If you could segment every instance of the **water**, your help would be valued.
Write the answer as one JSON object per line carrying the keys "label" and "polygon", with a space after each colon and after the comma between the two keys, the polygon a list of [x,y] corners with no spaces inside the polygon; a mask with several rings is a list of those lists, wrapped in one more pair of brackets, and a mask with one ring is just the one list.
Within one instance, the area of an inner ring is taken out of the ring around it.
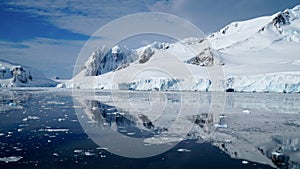
{"label": "water", "polygon": [[142,92],[109,92],[76,91],[72,94],[70,90],[50,89],[17,89],[13,90],[2,90],[0,96],[0,168],[123,168],[277,168],[299,168],[300,162],[300,94],[243,93],[204,93],[184,92],[180,93]]}

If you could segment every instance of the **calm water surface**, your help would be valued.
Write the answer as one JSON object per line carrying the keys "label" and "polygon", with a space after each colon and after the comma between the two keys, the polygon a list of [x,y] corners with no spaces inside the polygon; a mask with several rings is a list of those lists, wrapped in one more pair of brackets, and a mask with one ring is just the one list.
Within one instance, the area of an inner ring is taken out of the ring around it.
{"label": "calm water surface", "polygon": [[300,94],[295,94],[241,93],[225,94],[188,92],[184,93],[140,92],[92,92],[78,91],[73,93],[67,90],[53,89],[46,89],[26,90],[22,89],[8,90],[2,89],[0,95],[0,168],[7,168],[97,168],[300,168]]}

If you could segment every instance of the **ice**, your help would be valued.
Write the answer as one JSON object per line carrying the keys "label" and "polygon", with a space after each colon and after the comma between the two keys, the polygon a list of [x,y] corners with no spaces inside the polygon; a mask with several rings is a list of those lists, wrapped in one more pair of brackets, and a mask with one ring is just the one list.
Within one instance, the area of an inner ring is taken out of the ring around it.
{"label": "ice", "polygon": [[94,156],[96,154],[88,151],[87,151],[83,153],[85,154],[83,155],[88,156]]}
{"label": "ice", "polygon": [[252,112],[250,110],[246,109],[245,108],[242,112],[246,114],[250,114]]}
{"label": "ice", "polygon": [[11,156],[9,157],[4,157],[0,158],[0,161],[6,162],[7,163],[12,162],[16,162],[22,159],[24,157],[20,156]]}
{"label": "ice", "polygon": [[65,118],[59,118],[58,121],[60,122],[66,120]]}
{"label": "ice", "polygon": [[42,131],[49,132],[67,132],[70,130],[68,129],[58,129],[51,128],[47,129],[40,129],[37,131],[44,132]]}
{"label": "ice", "polygon": [[41,72],[33,68],[18,64],[7,61],[0,59],[0,87],[5,87],[3,88],[12,87],[53,87],[58,84],[54,81],[45,77]]}
{"label": "ice", "polygon": [[228,127],[227,124],[215,124],[214,126],[218,128],[227,128]]}
{"label": "ice", "polygon": [[248,164],[249,162],[245,160],[244,161],[243,159],[242,164]]}
{"label": "ice", "polygon": [[109,148],[101,147],[97,147],[98,150],[107,150]]}
{"label": "ice", "polygon": [[82,153],[84,151],[82,150],[74,150],[74,153]]}
{"label": "ice", "polygon": [[57,153],[53,153],[53,157],[54,156],[58,157],[60,155]]}
{"label": "ice", "polygon": [[73,151],[75,152],[74,153],[78,154],[79,155],[89,156],[93,156],[96,154],[93,152],[90,151],[92,150],[88,150],[86,151],[77,149]]}
{"label": "ice", "polygon": [[64,102],[54,101],[49,101],[45,103],[49,105],[50,104],[60,105],[64,105],[65,103]]}
{"label": "ice", "polygon": [[37,116],[29,116],[25,118],[21,121],[25,121],[23,122],[30,120],[37,120],[41,118]]}
{"label": "ice", "polygon": [[179,152],[191,152],[191,150],[187,149],[181,148],[176,150]]}
{"label": "ice", "polygon": [[[64,82],[60,87],[84,89],[114,89],[118,90],[167,91],[225,91],[230,88],[236,92],[266,92],[299,93],[300,89],[299,52],[300,26],[299,9],[295,7],[282,12],[275,13],[274,15],[261,17],[252,19],[246,21],[234,22],[226,26],[210,36],[206,39],[199,39],[191,37],[172,44],[156,43],[139,48],[130,50],[125,47],[115,46],[104,56],[105,49],[100,46],[99,50],[95,51],[83,65],[81,71],[72,80]],[[218,79],[214,80],[208,72],[208,70],[220,69],[220,73]]]}
{"label": "ice", "polygon": [[15,103],[9,103],[9,106],[17,106],[17,104]]}

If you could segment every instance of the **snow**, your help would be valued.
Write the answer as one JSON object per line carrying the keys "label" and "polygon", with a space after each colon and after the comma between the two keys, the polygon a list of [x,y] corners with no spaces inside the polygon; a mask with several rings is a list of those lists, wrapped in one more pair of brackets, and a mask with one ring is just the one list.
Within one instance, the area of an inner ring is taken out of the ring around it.
{"label": "snow", "polygon": [[136,49],[129,50],[125,47],[115,46],[104,55],[104,48],[92,54],[80,73],[76,74],[73,79],[58,85],[57,88],[98,89],[137,90],[182,91],[224,91],[229,88],[237,92],[279,92],[296,93],[300,92],[300,60],[299,56],[300,50],[300,7],[297,6],[292,9],[288,9],[283,12],[279,12],[271,16],[266,16],[238,22],[233,22],[219,31],[210,35],[207,39],[191,38],[187,38],[172,44],[156,42],[150,45]]}
{"label": "snow", "polygon": [[0,87],[54,87],[58,83],[54,81],[45,77],[42,73],[37,70],[33,68],[18,64],[9,62],[4,60],[0,60]]}

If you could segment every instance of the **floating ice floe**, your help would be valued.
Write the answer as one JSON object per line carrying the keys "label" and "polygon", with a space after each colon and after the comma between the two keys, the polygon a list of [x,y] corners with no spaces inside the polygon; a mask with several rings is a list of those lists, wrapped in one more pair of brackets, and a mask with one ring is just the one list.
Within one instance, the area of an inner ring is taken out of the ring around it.
{"label": "floating ice floe", "polygon": [[176,150],[179,152],[191,152],[191,150],[187,149],[186,149],[181,148]]}
{"label": "floating ice floe", "polygon": [[59,156],[59,154],[57,153],[53,153],[53,156]]}
{"label": "floating ice floe", "polygon": [[247,109],[243,109],[243,111],[242,112],[246,114],[250,114],[251,112],[251,111]]}
{"label": "floating ice floe", "polygon": [[46,104],[51,104],[62,105],[66,104],[63,102],[53,101],[50,101],[46,102]]}
{"label": "floating ice floe", "polygon": [[60,122],[65,120],[65,118],[59,118],[58,121]]}
{"label": "floating ice floe", "polygon": [[39,117],[35,116],[29,116],[25,118],[21,121],[35,120],[41,119]]}
{"label": "floating ice floe", "polygon": [[68,129],[40,129],[37,131],[44,132],[42,131],[49,132],[67,132],[70,130]]}
{"label": "floating ice floe", "polygon": [[9,106],[17,106],[17,104],[15,103],[9,103]]}
{"label": "floating ice floe", "polygon": [[74,153],[82,153],[84,151],[82,150],[74,150]]}
{"label": "floating ice floe", "polygon": [[134,132],[131,132],[127,133],[127,135],[135,135],[135,133]]}
{"label": "floating ice floe", "polygon": [[24,157],[18,156],[9,156],[11,157],[6,157],[0,158],[0,161],[6,162],[7,163],[12,162],[16,162],[22,159]]}
{"label": "floating ice floe", "polygon": [[245,160],[244,161],[243,159],[242,164],[248,164],[249,162]]}
{"label": "floating ice floe", "polygon": [[228,127],[227,124],[215,124],[214,126],[217,128],[227,128]]}
{"label": "floating ice floe", "polygon": [[88,151],[87,151],[83,153],[85,154],[83,155],[88,156],[92,156],[96,154]]}
{"label": "floating ice floe", "polygon": [[103,147],[98,147],[95,149],[100,150],[107,150],[109,148]]}

